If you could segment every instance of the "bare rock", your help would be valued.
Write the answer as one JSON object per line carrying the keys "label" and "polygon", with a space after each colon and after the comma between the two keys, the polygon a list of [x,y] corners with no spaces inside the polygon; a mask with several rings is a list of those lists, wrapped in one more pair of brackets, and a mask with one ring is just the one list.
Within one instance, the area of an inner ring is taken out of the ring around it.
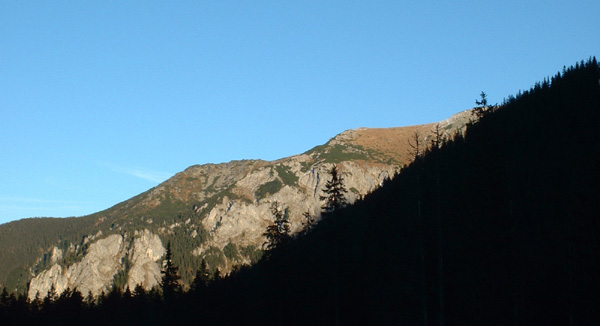
{"label": "bare rock", "polygon": [[42,298],[50,291],[52,284],[59,295],[68,288],[72,289],[76,289],[85,295],[89,292],[96,296],[103,291],[106,291],[119,267],[122,259],[125,253],[123,246],[123,237],[119,235],[111,235],[90,245],[88,252],[81,261],[76,263],[65,269],[56,263],[49,269],[43,272],[31,280],[28,296],[32,300],[38,292]]}
{"label": "bare rock", "polygon": [[152,233],[146,229],[140,233],[139,237],[136,237],[130,250],[129,256],[131,260],[132,265],[129,271],[128,278],[128,285],[130,289],[134,289],[138,284],[146,289],[150,289],[159,283],[161,276],[158,261],[166,252],[158,235]]}

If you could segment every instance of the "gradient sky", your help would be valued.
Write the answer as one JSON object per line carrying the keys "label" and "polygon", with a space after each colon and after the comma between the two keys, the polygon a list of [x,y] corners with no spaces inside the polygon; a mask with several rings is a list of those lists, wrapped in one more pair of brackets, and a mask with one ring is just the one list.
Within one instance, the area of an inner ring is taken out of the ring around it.
{"label": "gradient sky", "polygon": [[482,90],[489,94],[489,103],[495,103],[583,59],[600,55],[600,1],[138,1],[0,1],[0,223],[27,217],[52,216],[81,216],[105,209],[153,187],[191,165],[245,159],[272,160],[301,153],[347,129],[362,127],[389,127],[434,122],[471,107]]}

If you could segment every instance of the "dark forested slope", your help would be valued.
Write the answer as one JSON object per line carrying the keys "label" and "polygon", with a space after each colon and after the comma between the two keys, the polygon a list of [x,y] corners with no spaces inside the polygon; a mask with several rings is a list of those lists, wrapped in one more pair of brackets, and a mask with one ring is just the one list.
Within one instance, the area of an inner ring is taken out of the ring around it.
{"label": "dark forested slope", "polygon": [[[343,325],[362,320],[370,324],[427,324],[446,325],[594,324],[600,321],[600,201],[600,71],[595,59],[580,63],[514,97],[470,126],[464,136],[458,135],[439,148],[432,148],[383,187],[351,207],[325,219],[315,231],[245,275],[240,273],[240,283],[233,294],[240,302],[234,307],[253,307],[240,316],[292,320],[300,324],[315,320],[329,323],[339,319]],[[253,299],[241,299],[237,291],[250,294]]]}

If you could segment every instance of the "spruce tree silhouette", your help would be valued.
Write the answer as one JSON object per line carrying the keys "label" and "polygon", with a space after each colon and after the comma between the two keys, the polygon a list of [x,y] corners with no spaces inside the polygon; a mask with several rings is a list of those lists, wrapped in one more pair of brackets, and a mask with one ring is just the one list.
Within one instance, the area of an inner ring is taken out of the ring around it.
{"label": "spruce tree silhouette", "polygon": [[323,196],[319,196],[321,200],[325,200],[325,204],[322,206],[323,212],[326,214],[331,213],[338,209],[347,206],[347,201],[345,195],[347,191],[344,186],[343,182],[343,178],[338,170],[336,165],[334,165],[329,172],[332,178],[327,182],[325,186],[322,190],[327,195]]}
{"label": "spruce tree silhouette", "polygon": [[483,90],[480,94],[480,99],[475,101],[476,105],[478,106],[473,109],[473,114],[479,119],[483,118],[485,116],[490,112],[490,108],[487,104],[487,95]]}
{"label": "spruce tree silhouette", "polygon": [[200,293],[204,291],[208,287],[210,279],[210,273],[205,259],[202,259],[200,268],[196,272],[196,274],[191,286],[190,290],[193,292]]}
{"label": "spruce tree silhouette", "polygon": [[178,267],[173,263],[172,258],[171,243],[170,245],[170,241],[167,245],[166,252],[164,269],[161,271],[162,277],[160,285],[161,285],[164,300],[167,301],[172,300],[181,290],[181,286],[179,282],[180,278],[178,274]]}
{"label": "spruce tree silhouette", "polygon": [[263,234],[266,237],[267,241],[263,244],[263,248],[269,252],[287,243],[291,238],[290,231],[291,233],[290,223],[288,220],[284,210],[281,209],[279,203],[276,201],[271,204],[270,210],[275,219],[272,224],[268,226],[266,230]]}

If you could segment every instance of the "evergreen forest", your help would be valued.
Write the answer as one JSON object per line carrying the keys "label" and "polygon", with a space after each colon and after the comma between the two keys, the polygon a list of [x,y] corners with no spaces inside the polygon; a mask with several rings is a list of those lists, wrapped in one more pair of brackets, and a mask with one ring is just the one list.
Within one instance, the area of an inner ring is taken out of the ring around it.
{"label": "evergreen forest", "polygon": [[97,298],[71,290],[30,301],[23,295],[3,291],[0,295],[0,324],[5,325],[255,325],[600,325],[600,67],[594,57],[568,68],[505,100],[502,104],[480,108],[465,132],[448,139],[438,137],[416,152],[414,161],[381,187],[353,204],[324,209],[321,221],[304,232],[268,248],[268,253],[254,265],[238,268],[227,276],[209,272],[204,264],[189,287],[181,285],[169,251],[161,288],[151,290],[115,288]]}

